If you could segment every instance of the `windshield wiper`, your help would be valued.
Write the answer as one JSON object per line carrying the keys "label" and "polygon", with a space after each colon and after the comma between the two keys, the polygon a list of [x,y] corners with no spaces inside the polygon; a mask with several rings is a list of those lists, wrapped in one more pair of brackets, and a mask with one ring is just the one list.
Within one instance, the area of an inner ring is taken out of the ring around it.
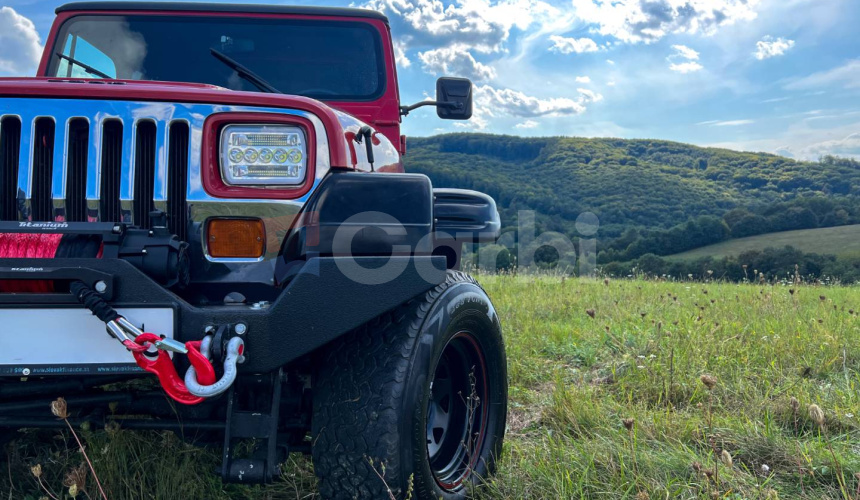
{"label": "windshield wiper", "polygon": [[70,63],[79,66],[87,73],[94,76],[105,79],[114,79],[106,74],[82,62],[58,52],[54,54],[56,54],[59,58],[64,59]]}
{"label": "windshield wiper", "polygon": [[235,71],[238,76],[253,84],[260,90],[265,92],[282,94],[283,93],[271,85],[264,79],[247,68],[240,63],[226,55],[210,47],[210,53],[217,59]]}

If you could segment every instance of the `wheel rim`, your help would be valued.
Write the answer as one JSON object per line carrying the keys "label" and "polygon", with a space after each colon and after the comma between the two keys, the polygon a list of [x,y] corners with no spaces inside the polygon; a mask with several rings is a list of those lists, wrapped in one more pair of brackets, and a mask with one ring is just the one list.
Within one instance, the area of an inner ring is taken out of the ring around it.
{"label": "wheel rim", "polygon": [[434,372],[428,404],[426,432],[427,452],[431,470],[439,486],[447,490],[458,489],[474,470],[484,442],[488,405],[487,372],[483,354],[478,343],[470,332],[461,332],[451,338],[443,350]]}

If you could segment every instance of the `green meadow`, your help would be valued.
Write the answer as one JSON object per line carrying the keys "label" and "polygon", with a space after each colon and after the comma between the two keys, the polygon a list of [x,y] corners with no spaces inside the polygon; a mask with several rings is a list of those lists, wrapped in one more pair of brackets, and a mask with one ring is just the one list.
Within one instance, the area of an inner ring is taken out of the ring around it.
{"label": "green meadow", "polygon": [[[622,280],[612,281],[548,277],[484,276],[479,279],[493,299],[506,333],[510,382],[510,406],[505,450],[496,479],[474,490],[475,497],[497,499],[608,498],[759,498],[860,499],[860,288]],[[195,447],[170,433],[129,431],[115,427],[77,430],[109,499],[296,499],[316,497],[311,461],[295,454],[283,467],[280,482],[264,487],[223,486],[214,471],[219,464],[218,450]],[[69,485],[85,476],[82,456],[70,431],[24,431],[5,447],[0,485],[10,499],[69,498]],[[100,498],[93,476],[87,476],[76,498]]]}

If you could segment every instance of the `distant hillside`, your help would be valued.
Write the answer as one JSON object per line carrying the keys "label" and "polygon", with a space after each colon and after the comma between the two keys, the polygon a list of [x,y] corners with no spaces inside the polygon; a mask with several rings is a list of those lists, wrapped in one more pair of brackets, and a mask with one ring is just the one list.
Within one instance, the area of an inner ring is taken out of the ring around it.
{"label": "distant hillside", "polygon": [[781,248],[789,246],[806,253],[826,254],[840,256],[860,255],[860,224],[839,227],[823,228],[769,233],[751,237],[728,240],[723,242],[698,248],[690,251],[668,256],[667,259],[674,259],[693,260],[705,257],[720,258],[730,256],[737,256],[745,252],[754,251],[761,251],[767,248]]}
{"label": "distant hillside", "polygon": [[654,140],[561,138],[525,138],[479,134],[450,134],[426,138],[411,138],[405,162],[408,170],[428,174],[436,187],[465,187],[489,192],[498,201],[506,226],[514,226],[517,209],[533,209],[539,212],[542,229],[558,230],[575,237],[573,222],[580,213],[588,211],[598,214],[601,224],[599,236],[605,239],[619,236],[627,229],[666,229],[703,215],[721,217],[734,208],[754,210],[798,198],[854,199],[860,192],[860,163],[848,161],[800,162],[773,155],[747,153]]}

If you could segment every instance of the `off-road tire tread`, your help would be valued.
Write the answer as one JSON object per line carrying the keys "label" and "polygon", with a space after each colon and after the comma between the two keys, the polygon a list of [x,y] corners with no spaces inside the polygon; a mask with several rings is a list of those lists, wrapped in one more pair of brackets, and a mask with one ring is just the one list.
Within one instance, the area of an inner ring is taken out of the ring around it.
{"label": "off-road tire tread", "polygon": [[[399,460],[380,463],[378,457],[400,457],[400,404],[414,346],[419,336],[423,322],[436,300],[448,289],[459,284],[480,285],[467,273],[449,270],[445,281],[423,295],[406,303],[343,337],[329,347],[318,361],[319,373],[315,381],[312,441],[312,455],[321,495],[323,499],[360,498],[390,498],[389,491],[398,499],[403,495],[402,480],[411,483],[411,478],[401,478]],[[413,498],[422,498],[421,492],[413,492]]]}

